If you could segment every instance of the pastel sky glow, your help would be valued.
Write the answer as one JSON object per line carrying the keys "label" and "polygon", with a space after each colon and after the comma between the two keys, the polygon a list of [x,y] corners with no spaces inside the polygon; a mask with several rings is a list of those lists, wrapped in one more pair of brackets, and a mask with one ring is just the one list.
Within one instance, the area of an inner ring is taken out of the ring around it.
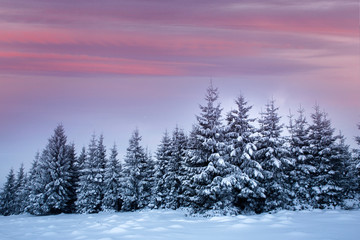
{"label": "pastel sky glow", "polygon": [[165,129],[171,131],[177,125],[190,131],[210,78],[219,87],[221,101],[225,112],[234,107],[233,100],[239,93],[243,94],[254,107],[252,114],[256,117],[268,100],[273,97],[280,108],[285,123],[290,107],[294,113],[300,104],[305,107],[309,116],[316,101],[328,113],[335,128],[343,132],[351,146],[355,146],[353,137],[360,134],[355,126],[360,120],[360,75],[359,0],[221,0],[127,0],[121,1],[71,0],[54,1],[40,0],[0,0],[0,161],[1,165],[0,176],[2,182],[11,167],[18,168],[23,161],[28,169],[37,150],[42,149],[58,123],[63,123],[70,141],[74,141],[79,148],[87,145],[92,133],[103,134],[109,148],[115,141],[122,155],[125,151],[131,133],[137,126],[143,136],[143,142],[153,153]]}

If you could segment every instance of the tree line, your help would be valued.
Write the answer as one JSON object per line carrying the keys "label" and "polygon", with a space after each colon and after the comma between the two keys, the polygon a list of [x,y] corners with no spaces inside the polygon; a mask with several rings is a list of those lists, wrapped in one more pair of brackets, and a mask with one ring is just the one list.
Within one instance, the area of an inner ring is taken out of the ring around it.
{"label": "tree line", "polygon": [[[98,137],[93,135],[87,148],[83,147],[80,153],[76,154],[75,145],[68,143],[64,128],[61,124],[56,127],[46,146],[41,153],[37,153],[30,170],[26,173],[22,165],[16,175],[12,168],[9,173],[0,195],[0,214],[5,215],[20,214],[25,212],[36,215],[44,215],[66,213],[96,213],[102,211],[132,211],[145,208],[164,208],[175,209],[185,207],[196,213],[214,212],[224,214],[258,213],[281,209],[331,208],[336,207],[350,208],[359,206],[360,192],[360,149],[351,149],[346,145],[344,136],[336,134],[326,113],[316,104],[308,122],[303,108],[298,109],[297,116],[291,115],[287,127],[280,123],[280,117],[274,100],[269,101],[257,119],[250,118],[249,113],[252,108],[241,94],[235,101],[236,108],[223,116],[219,98],[218,89],[211,84],[206,91],[205,104],[200,106],[200,112],[189,134],[177,127],[170,133],[165,131],[154,157],[141,144],[142,137],[137,129],[131,134],[124,161],[119,161],[117,147],[113,146],[108,154],[104,145],[102,135]],[[284,137],[283,130],[288,129],[289,135]],[[360,145],[360,137],[355,137],[356,142]]]}

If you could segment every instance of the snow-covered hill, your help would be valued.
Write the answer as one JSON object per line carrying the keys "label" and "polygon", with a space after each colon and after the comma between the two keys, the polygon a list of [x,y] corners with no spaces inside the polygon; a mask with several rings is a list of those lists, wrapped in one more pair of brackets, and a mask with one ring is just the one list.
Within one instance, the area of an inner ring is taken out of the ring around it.
{"label": "snow-covered hill", "polygon": [[46,239],[87,239],[105,240],[120,239],[194,239],[199,240],[204,239],[208,240],[215,239],[244,239],[248,240],[259,239],[275,240],[318,239],[359,239],[360,219],[360,211],[326,210],[305,211],[297,212],[283,211],[273,214],[266,214],[247,216],[202,218],[204,217],[186,217],[184,211],[157,210],[121,213],[104,213],[89,215],[64,215],[37,217],[29,215],[12,216],[6,217],[0,215],[0,240],[33,239],[41,240]]}

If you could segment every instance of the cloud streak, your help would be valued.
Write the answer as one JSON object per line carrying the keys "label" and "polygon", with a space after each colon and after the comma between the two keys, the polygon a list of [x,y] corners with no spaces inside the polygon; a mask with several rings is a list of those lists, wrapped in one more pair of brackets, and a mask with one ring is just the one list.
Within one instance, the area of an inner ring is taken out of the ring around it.
{"label": "cloud streak", "polygon": [[[293,1],[182,1],[176,0],[174,1],[119,1],[94,2],[83,1],[54,3],[50,4],[42,1],[25,1],[7,2],[8,9],[3,10],[1,18],[7,22],[28,23],[33,23],[45,25],[53,25],[59,27],[63,27],[96,29],[106,23],[106,28],[123,27],[131,28],[141,25],[169,25],[176,26],[245,29],[288,32],[309,32],[319,34],[335,34],[353,36],[357,34],[357,22],[353,20],[357,15],[357,0],[341,1],[303,1],[297,4]],[[18,2],[27,7],[22,12]],[[97,19],[101,19],[100,23]]]}
{"label": "cloud streak", "polygon": [[160,76],[183,77],[234,77],[239,78],[251,75],[263,77],[305,74],[312,80],[322,84],[323,79],[331,79],[335,76],[346,76],[352,84],[358,80],[358,13],[356,0],[338,0],[304,1],[300,2],[281,0],[270,1],[260,0],[253,1],[247,0],[238,1],[232,0],[219,1],[211,0],[190,1],[186,0],[163,1],[159,0],[151,1],[140,0],[132,1],[72,1],[50,2],[42,0],[18,1],[3,0],[0,12],[0,69],[3,74],[34,76],[48,75],[55,76],[90,76],[95,74],[105,76]]}

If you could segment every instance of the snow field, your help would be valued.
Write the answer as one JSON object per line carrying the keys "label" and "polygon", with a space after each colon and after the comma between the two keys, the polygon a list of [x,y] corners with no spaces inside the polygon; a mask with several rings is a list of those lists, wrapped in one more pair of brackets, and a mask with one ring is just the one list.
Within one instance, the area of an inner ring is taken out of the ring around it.
{"label": "snow field", "polygon": [[358,233],[360,228],[360,210],[353,211],[335,210],[319,211],[321,210],[295,212],[283,211],[273,214],[266,213],[259,215],[246,216],[242,215],[233,217],[225,216],[207,218],[199,217],[186,217],[184,211],[158,210],[118,213],[102,213],[89,215],[63,214],[55,216],[47,216],[37,217],[29,215],[10,216],[8,217],[0,216],[0,239],[5,240],[32,239],[37,240],[50,239],[54,240],[59,239],[113,240],[118,239],[193,239],[199,240],[204,239],[208,240],[215,239],[244,239],[248,240],[267,239],[285,240],[308,239],[325,240],[348,239],[359,239]]}

